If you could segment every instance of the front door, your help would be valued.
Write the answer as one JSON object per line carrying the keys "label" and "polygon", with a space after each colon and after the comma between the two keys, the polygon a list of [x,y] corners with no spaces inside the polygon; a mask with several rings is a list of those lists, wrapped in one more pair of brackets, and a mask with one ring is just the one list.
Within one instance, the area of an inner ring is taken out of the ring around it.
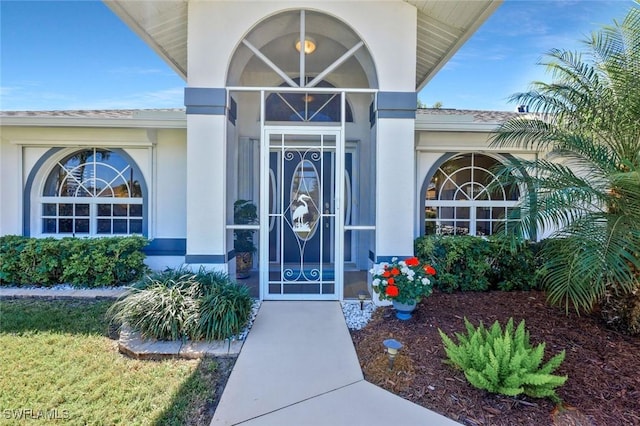
{"label": "front door", "polygon": [[341,213],[344,186],[336,183],[344,181],[344,147],[340,130],[333,128],[273,128],[266,128],[263,140],[263,147],[268,163],[263,168],[269,175],[263,177],[263,195],[261,223],[266,224],[262,233],[269,245],[261,244],[261,259],[268,260],[269,268],[263,268],[261,277],[264,299],[300,299],[333,300],[341,298],[344,233],[344,219]]}

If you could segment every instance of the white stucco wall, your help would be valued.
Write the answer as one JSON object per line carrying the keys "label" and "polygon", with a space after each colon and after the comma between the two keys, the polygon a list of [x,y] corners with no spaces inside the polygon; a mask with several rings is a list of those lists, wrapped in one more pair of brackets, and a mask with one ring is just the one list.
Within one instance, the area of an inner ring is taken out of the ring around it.
{"label": "white stucco wall", "polygon": [[[110,149],[122,149],[133,159],[143,175],[148,188],[149,218],[148,234],[150,238],[185,238],[186,234],[186,166],[185,133],[184,129],[150,131],[142,129],[49,127],[3,127],[0,149],[0,234],[23,234],[23,189],[29,177],[43,157],[48,158],[37,170],[30,195],[33,202],[42,191],[44,180],[56,161],[78,149],[96,147]],[[41,236],[39,209],[32,207],[29,224],[31,236]],[[52,156],[48,155],[53,148],[62,148]]]}
{"label": "white stucco wall", "polygon": [[187,155],[187,180],[186,184],[187,206],[187,255],[222,255],[226,253],[226,185],[226,134],[227,118],[223,115],[187,115],[188,130]]}
{"label": "white stucco wall", "polygon": [[412,220],[415,215],[415,189],[415,170],[413,166],[414,149],[414,121],[407,119],[378,119],[377,126],[376,160],[378,164],[376,175],[376,256],[409,256],[413,254],[414,229]]}
{"label": "white stucco wall", "polygon": [[0,235],[6,235],[10,234],[17,235],[21,234],[22,194],[22,189],[20,179],[21,173],[21,146],[11,143],[11,137],[3,131],[0,140]]}
{"label": "white stucco wall", "polygon": [[153,214],[155,219],[150,231],[155,238],[186,238],[186,189],[187,181],[186,158],[186,130],[179,130],[165,130],[158,132],[157,144],[153,152],[153,174],[155,178],[151,183],[147,182],[155,195],[154,199]]}
{"label": "white stucco wall", "polygon": [[416,8],[406,3],[394,1],[337,1],[315,2],[290,0],[286,2],[277,1],[192,1],[189,5],[188,51],[189,63],[188,85],[192,87],[224,87],[227,80],[227,67],[220,64],[228,64],[237,46],[252,27],[267,17],[282,11],[306,8],[326,13],[346,22],[363,40],[374,59],[379,82],[379,89],[387,91],[415,91]]}

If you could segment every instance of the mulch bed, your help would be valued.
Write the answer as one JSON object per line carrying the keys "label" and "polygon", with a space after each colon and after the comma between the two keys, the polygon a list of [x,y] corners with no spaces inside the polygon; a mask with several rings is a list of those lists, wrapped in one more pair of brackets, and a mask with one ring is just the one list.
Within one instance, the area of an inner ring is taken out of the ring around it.
{"label": "mulch bed", "polygon": [[[567,315],[563,309],[547,306],[543,291],[525,292],[501,292],[445,294],[437,292],[419,304],[412,319],[405,321],[397,320],[391,307],[377,309],[370,323],[362,330],[351,333],[365,377],[369,381],[420,405],[467,425],[640,425],[640,338],[626,336],[606,328],[596,315],[577,316],[574,312]],[[554,374],[568,375],[568,381],[556,391],[565,406],[558,408],[550,400],[496,395],[475,388],[468,384],[463,373],[444,363],[446,357],[438,331],[438,327],[452,338],[454,332],[464,332],[464,316],[476,326],[481,320],[487,327],[497,320],[504,326],[509,318],[513,317],[516,326],[523,318],[530,333],[532,346],[546,341],[545,360],[565,349],[567,358]],[[404,345],[391,372],[381,341],[394,337]]]}

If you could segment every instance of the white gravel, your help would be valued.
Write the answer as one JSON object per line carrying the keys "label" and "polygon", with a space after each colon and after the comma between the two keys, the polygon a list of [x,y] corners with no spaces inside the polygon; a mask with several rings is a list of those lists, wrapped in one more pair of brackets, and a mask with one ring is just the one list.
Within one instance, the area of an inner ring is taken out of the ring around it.
{"label": "white gravel", "polygon": [[242,341],[245,340],[253,324],[258,312],[261,305],[260,300],[254,300],[252,307],[252,310],[249,316],[248,322],[244,329],[237,335],[232,337],[231,340],[238,340]]}
{"label": "white gravel", "polygon": [[365,301],[362,311],[360,308],[360,301],[344,301],[342,304],[342,309],[348,328],[352,330],[359,330],[366,326],[376,308],[376,306],[370,301]]}

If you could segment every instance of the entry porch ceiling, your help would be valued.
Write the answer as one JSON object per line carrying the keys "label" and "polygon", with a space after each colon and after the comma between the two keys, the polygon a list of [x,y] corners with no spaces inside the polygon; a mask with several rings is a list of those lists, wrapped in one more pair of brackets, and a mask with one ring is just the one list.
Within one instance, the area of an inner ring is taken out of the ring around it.
{"label": "entry porch ceiling", "polygon": [[[395,0],[404,1],[414,6],[417,10],[416,92],[422,89],[497,8],[504,0]],[[188,0],[104,0],[105,4],[164,59],[183,79],[187,80],[187,40]]]}

